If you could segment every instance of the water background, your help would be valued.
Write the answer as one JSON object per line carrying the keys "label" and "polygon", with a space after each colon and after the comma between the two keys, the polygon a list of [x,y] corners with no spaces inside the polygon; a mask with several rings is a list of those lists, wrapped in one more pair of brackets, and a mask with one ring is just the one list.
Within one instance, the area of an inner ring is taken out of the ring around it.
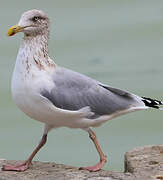
{"label": "water background", "polygon": [[[19,160],[25,160],[39,142],[43,131],[42,124],[29,118],[18,109],[12,100],[10,90],[10,83],[16,57],[20,42],[23,36],[21,33],[9,39],[6,35],[7,29],[18,22],[21,14],[25,11],[31,9],[41,9],[48,13],[51,21],[51,32],[49,46],[50,56],[58,64],[74,70],[78,71],[109,85],[130,91],[136,94],[163,100],[163,5],[163,0],[71,0],[35,1],[31,0],[25,1],[16,0],[12,1],[8,0],[4,1],[0,0],[0,101],[0,158]],[[102,127],[94,129],[96,133],[103,150],[108,157],[108,162],[104,169],[115,170],[123,170],[123,158],[125,152],[137,146],[140,146],[163,143],[163,112],[156,110],[147,110],[126,115],[105,123]],[[60,128],[49,133],[47,145],[36,155],[35,160],[44,161],[49,161],[76,166],[92,165],[99,159],[96,151],[86,132],[64,128]]]}

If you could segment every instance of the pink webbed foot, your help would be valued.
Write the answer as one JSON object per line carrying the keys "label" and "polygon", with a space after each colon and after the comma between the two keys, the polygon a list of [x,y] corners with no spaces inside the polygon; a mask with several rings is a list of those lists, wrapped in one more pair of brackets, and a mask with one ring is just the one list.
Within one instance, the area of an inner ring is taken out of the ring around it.
{"label": "pink webbed foot", "polygon": [[43,134],[42,138],[39,144],[34,150],[28,159],[23,163],[16,165],[4,165],[2,168],[3,171],[17,171],[22,172],[28,169],[32,163],[32,160],[36,154],[46,142],[47,140],[47,134]]}
{"label": "pink webbed foot", "polygon": [[106,159],[101,160],[99,163],[95,164],[97,165],[84,167],[78,168],[81,170],[87,170],[91,172],[95,172],[101,170],[104,166],[106,162]]}
{"label": "pink webbed foot", "polygon": [[96,165],[92,166],[82,167],[78,169],[82,170],[87,170],[91,172],[95,172],[98,171],[103,168],[105,164],[107,161],[107,156],[103,153],[97,140],[96,135],[91,129],[87,129],[89,130],[86,130],[89,134],[90,139],[92,140],[97,150],[100,157],[100,163],[99,161]]}
{"label": "pink webbed foot", "polygon": [[16,165],[4,165],[2,168],[3,171],[17,171],[22,172],[28,169],[32,163],[32,160],[36,154],[46,142],[47,140],[47,134],[43,134],[42,138],[39,144],[38,145],[34,150],[28,159],[23,163]]}
{"label": "pink webbed foot", "polygon": [[24,163],[17,165],[4,165],[2,168],[3,171],[17,171],[22,172],[28,169],[31,164],[32,163],[25,162]]}

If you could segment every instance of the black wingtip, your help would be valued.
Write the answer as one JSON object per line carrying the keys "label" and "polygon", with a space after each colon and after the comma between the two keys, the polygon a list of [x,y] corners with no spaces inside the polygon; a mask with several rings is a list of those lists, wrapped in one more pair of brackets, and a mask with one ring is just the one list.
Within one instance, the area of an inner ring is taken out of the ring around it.
{"label": "black wingtip", "polygon": [[142,101],[144,102],[146,106],[154,108],[159,109],[159,105],[163,105],[163,102],[158,100],[144,97],[142,97]]}

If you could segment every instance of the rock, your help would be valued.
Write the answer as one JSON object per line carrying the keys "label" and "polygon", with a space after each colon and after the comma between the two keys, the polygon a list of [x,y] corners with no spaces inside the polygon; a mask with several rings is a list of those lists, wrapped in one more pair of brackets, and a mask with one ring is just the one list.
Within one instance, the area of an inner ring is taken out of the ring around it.
{"label": "rock", "polygon": [[125,172],[127,172],[131,173],[136,177],[140,177],[137,179],[142,180],[163,180],[163,145],[158,145],[160,146],[151,146],[139,147],[134,149],[130,151],[125,154]]}
{"label": "rock", "polygon": [[[0,180],[163,180],[163,145],[158,146],[151,146],[139,147],[134,149],[130,151],[125,154],[125,163],[124,172],[115,172],[103,170],[96,172],[91,172],[80,170],[77,168],[69,166],[58,164],[46,162],[33,162],[33,165],[28,170],[24,172],[4,171],[0,171]],[[0,158],[0,166],[2,167],[3,164],[8,164],[20,163],[20,161],[8,161]]]}

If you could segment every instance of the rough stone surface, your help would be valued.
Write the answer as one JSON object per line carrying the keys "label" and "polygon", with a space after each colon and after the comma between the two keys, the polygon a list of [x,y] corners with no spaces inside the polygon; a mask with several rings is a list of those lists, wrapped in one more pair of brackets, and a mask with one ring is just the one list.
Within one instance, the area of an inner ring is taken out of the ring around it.
{"label": "rough stone surface", "polygon": [[133,173],[132,174],[136,176],[134,177],[139,177],[139,180],[153,180],[151,179],[158,180],[163,180],[163,145],[158,145],[160,146],[151,146],[139,147],[134,149],[130,151],[125,154],[125,172]]}
{"label": "rough stone surface", "polygon": [[[53,163],[33,162],[33,165],[28,170],[24,172],[4,171],[0,171],[0,180],[163,180],[163,145],[158,146],[151,146],[139,147],[134,149],[130,151],[125,154],[125,172],[115,172],[103,170],[96,172],[90,172],[82,170],[77,170],[79,169],[74,167]],[[0,159],[0,168],[4,164],[8,164],[20,163],[20,161],[9,161]]]}

